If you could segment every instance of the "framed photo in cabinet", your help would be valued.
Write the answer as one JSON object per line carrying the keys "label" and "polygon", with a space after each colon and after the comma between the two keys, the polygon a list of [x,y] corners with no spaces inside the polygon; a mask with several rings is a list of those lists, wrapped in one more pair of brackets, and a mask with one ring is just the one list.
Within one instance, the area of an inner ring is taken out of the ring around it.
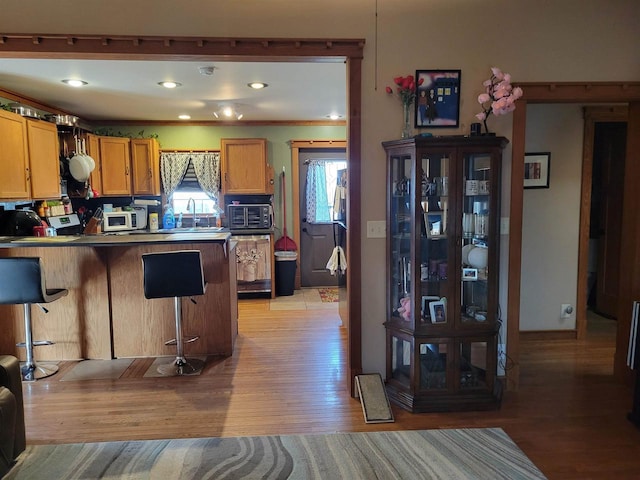
{"label": "framed photo in cabinet", "polygon": [[445,302],[441,301],[434,301],[429,303],[430,314],[432,323],[446,323],[446,306]]}
{"label": "framed photo in cabinet", "polygon": [[459,126],[460,83],[461,77],[461,70],[416,70],[416,79],[417,88],[415,106],[415,128],[450,128]]}

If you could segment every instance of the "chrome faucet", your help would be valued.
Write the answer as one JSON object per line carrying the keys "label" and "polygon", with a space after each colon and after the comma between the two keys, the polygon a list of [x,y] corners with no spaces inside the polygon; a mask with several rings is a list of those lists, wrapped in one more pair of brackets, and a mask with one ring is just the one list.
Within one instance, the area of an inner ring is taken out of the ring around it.
{"label": "chrome faucet", "polygon": [[199,222],[199,218],[197,217],[196,210],[195,201],[193,198],[189,198],[188,202],[187,203],[187,212],[192,211],[189,207],[191,203],[193,206],[193,211],[192,209],[193,215],[192,226],[197,228],[197,223]]}

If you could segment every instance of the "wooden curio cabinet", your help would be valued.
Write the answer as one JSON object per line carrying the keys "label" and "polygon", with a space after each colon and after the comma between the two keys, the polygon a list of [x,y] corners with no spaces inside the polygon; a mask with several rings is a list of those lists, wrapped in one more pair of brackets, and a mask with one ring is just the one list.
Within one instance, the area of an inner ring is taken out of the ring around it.
{"label": "wooden curio cabinet", "polygon": [[498,342],[500,325],[498,299],[499,198],[501,174],[502,150],[508,142],[505,138],[492,136],[465,137],[461,136],[419,137],[383,142],[387,157],[387,245],[386,380],[389,397],[395,403],[412,412],[420,412],[493,409],[500,406],[502,387],[497,377]]}

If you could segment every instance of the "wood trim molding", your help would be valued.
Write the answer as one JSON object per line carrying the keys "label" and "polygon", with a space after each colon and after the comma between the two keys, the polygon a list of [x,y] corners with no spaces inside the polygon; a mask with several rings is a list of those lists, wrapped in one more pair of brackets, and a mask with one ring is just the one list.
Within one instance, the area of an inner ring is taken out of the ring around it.
{"label": "wood trim molding", "polygon": [[530,103],[572,103],[587,102],[608,103],[636,101],[640,100],[640,82],[544,82],[528,83],[517,83],[523,90],[522,99]]}
{"label": "wood trim molding", "polygon": [[230,56],[240,58],[244,61],[265,61],[265,58],[276,58],[287,57],[292,61],[304,59],[308,62],[310,57],[332,58],[336,60],[347,58],[362,58],[365,39],[308,39],[286,38],[250,38],[141,36],[50,34],[0,34],[0,56],[15,58],[103,58],[106,54],[111,59],[144,59],[150,57],[172,60],[192,60],[211,59],[228,60]]}
{"label": "wood trim molding", "polygon": [[253,120],[239,121],[235,120],[227,121],[214,120],[200,121],[155,121],[133,120],[90,120],[93,125],[106,126],[114,125],[119,126],[207,126],[217,127],[238,126],[281,126],[285,127],[296,126],[310,126],[314,127],[321,126],[345,126],[347,123],[343,120],[339,121],[323,120]]}

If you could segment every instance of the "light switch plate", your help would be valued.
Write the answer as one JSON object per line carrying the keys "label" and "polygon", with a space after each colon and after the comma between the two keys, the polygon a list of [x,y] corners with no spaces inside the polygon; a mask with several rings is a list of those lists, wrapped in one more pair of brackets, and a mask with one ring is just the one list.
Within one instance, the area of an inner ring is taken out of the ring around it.
{"label": "light switch plate", "polygon": [[367,238],[386,238],[386,223],[383,219],[383,221],[367,221]]}
{"label": "light switch plate", "polygon": [[509,217],[501,217],[500,220],[500,233],[501,235],[505,235],[509,234]]}

